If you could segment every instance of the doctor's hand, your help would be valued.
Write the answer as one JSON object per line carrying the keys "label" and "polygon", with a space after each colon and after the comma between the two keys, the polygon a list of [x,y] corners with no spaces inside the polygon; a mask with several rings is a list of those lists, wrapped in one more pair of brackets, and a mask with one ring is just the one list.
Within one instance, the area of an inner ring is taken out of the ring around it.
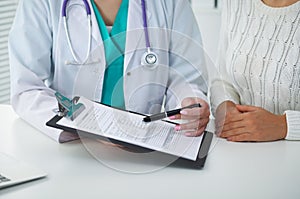
{"label": "doctor's hand", "polygon": [[231,117],[231,121],[228,122],[224,125],[219,137],[225,138],[229,141],[238,141],[236,142],[245,141],[273,141],[283,139],[286,137],[287,131],[287,126],[286,119],[285,115],[276,115],[264,109],[259,107],[239,105],[236,105],[237,110],[241,112],[241,114],[236,114]]}
{"label": "doctor's hand", "polygon": [[200,103],[201,107],[197,108],[185,109],[180,112],[180,114],[173,116],[170,117],[171,120],[175,120],[179,119],[186,120],[188,121],[184,124],[176,125],[175,130],[178,131],[185,131],[185,135],[188,136],[200,136],[204,131],[209,121],[210,112],[209,110],[209,106],[207,102],[199,98],[195,98],[189,97],[191,98],[186,98],[182,101],[181,106],[184,107],[194,104]]}

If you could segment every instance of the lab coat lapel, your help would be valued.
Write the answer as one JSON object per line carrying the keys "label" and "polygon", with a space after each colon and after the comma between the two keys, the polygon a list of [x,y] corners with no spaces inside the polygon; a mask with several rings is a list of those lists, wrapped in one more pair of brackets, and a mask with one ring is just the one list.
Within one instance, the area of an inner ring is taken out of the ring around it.
{"label": "lab coat lapel", "polygon": [[[140,46],[144,46],[142,47],[146,48],[145,37],[143,23],[143,13],[141,5],[141,0],[130,0],[129,3],[128,13],[126,43],[125,53],[124,66],[124,73],[125,73],[130,62],[135,52],[138,48]],[[146,6],[146,8],[148,25],[151,17],[151,13],[149,11]]]}
{"label": "lab coat lapel", "polygon": [[89,5],[91,9],[91,13],[92,29],[92,42],[91,51],[92,53],[95,49],[100,48],[100,52],[101,52],[99,56],[101,61],[101,65],[102,65],[104,69],[106,65],[105,52],[103,40],[101,35],[100,32],[98,24],[94,10],[92,5],[90,1],[88,1]]}
{"label": "lab coat lapel", "polygon": [[92,33],[93,43],[94,41],[96,45],[103,44],[103,42],[100,32],[97,20],[95,14],[93,7],[90,1],[88,1],[91,11],[92,28]]}

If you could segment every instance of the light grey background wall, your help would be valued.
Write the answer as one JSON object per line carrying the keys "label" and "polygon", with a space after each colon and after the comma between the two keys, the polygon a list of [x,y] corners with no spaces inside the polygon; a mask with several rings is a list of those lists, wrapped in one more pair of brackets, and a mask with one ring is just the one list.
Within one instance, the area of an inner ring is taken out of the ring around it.
{"label": "light grey background wall", "polygon": [[208,55],[212,60],[215,64],[215,62],[217,55],[217,51],[219,39],[220,26],[221,22],[221,15],[220,0],[219,0],[218,4],[219,6],[218,8],[214,8],[214,0],[192,0],[192,4],[194,12],[196,16],[200,29],[202,33],[204,49]]}

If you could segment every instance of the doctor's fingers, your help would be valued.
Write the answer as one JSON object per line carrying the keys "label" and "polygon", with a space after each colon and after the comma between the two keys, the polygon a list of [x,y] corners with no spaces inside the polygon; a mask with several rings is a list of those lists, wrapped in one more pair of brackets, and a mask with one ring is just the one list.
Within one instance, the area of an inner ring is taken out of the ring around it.
{"label": "doctor's fingers", "polygon": [[196,131],[203,128],[207,128],[206,127],[209,121],[209,118],[203,118],[205,119],[196,120],[185,123],[178,125],[175,126],[175,130],[178,131],[182,130],[187,131],[185,130],[194,131],[196,130]]}
{"label": "doctor's fingers", "polygon": [[187,131],[185,132],[185,136],[190,137],[192,137],[201,136],[205,130],[206,127],[203,127],[199,129],[194,131]]}
{"label": "doctor's fingers", "polygon": [[186,120],[196,119],[209,118],[210,114],[210,112],[208,108],[202,107],[200,108],[195,108],[189,109],[185,109],[180,112],[181,114],[181,119],[188,119]]}
{"label": "doctor's fingers", "polygon": [[[198,110],[193,110],[193,113],[191,113],[186,109],[182,111],[181,110],[181,114],[173,115],[175,116],[170,116],[169,119],[174,120],[182,119],[189,120],[199,120],[201,117],[202,116],[200,112],[200,108],[194,108],[192,109],[196,109]],[[209,115],[208,116],[209,118]]]}
{"label": "doctor's fingers", "polygon": [[169,119],[174,120],[182,119],[187,120],[193,120],[198,119],[209,118],[210,114],[209,108],[207,107],[203,107],[199,108],[185,109],[181,111],[181,114],[173,115],[175,116],[170,116]]}

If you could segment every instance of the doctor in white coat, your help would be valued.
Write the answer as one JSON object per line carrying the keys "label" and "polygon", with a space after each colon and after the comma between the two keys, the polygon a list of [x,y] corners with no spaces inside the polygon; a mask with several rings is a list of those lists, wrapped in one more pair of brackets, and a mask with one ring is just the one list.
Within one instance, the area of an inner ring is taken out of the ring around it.
{"label": "doctor in white coat", "polygon": [[[103,92],[103,84],[108,64],[105,55],[105,50],[94,7],[96,5],[102,16],[109,32],[112,28],[114,20],[122,0],[107,1],[95,0],[93,5],[91,1],[85,1],[90,8],[91,16],[91,24],[88,20],[85,4],[83,0],[71,0],[66,3],[67,27],[65,26],[62,14],[64,0],[20,0],[15,20],[9,36],[9,45],[11,72],[11,102],[14,109],[21,118],[57,141],[62,142],[77,138],[72,134],[48,127],[44,124],[56,114],[57,102],[54,93],[57,91],[66,96],[71,98],[77,95],[84,96],[92,100],[101,101]],[[145,14],[141,5],[141,0],[128,0],[128,12],[125,51],[123,55],[123,74],[119,82],[124,94],[124,105],[126,109],[146,114],[160,113],[162,106],[167,110],[196,103],[201,103],[201,108],[188,109],[170,119],[186,119],[187,123],[176,126],[176,130],[185,130],[187,136],[197,136],[202,134],[209,120],[209,108],[206,101],[207,83],[207,73],[202,48],[200,32],[188,0],[146,0]],[[155,65],[148,65],[140,61],[148,50],[145,30],[147,30],[152,52],[158,56]],[[112,10],[106,9],[111,4]],[[112,99],[120,97],[116,95]],[[143,15],[146,19],[146,24]]]}

